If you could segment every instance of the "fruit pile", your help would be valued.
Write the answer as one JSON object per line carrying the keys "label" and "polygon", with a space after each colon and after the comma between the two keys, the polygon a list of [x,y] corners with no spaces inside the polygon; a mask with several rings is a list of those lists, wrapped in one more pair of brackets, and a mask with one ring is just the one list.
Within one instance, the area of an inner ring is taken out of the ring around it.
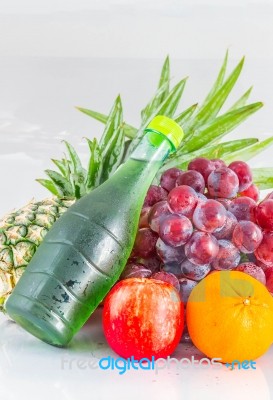
{"label": "fruit pile", "polygon": [[162,174],[159,186],[154,185],[150,187],[144,203],[139,223],[139,228],[131,256],[120,279],[133,278],[151,278],[170,282],[180,293],[185,304],[191,292],[198,282],[214,271],[238,270],[252,276],[262,283],[273,293],[273,193],[259,203],[259,190],[252,182],[252,171],[245,162],[236,161],[227,166],[223,160],[217,159],[196,158],[189,163],[187,172],[173,167]]}

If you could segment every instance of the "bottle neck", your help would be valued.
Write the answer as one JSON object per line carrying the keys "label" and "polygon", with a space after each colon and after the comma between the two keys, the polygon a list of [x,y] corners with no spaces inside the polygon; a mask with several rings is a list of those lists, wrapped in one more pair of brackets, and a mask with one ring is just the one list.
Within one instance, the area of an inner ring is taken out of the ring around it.
{"label": "bottle neck", "polygon": [[131,155],[130,154],[130,159],[142,161],[149,163],[162,163],[167,158],[170,153],[174,151],[174,147],[167,137],[161,133],[155,130],[150,129],[146,129],[143,137]]}

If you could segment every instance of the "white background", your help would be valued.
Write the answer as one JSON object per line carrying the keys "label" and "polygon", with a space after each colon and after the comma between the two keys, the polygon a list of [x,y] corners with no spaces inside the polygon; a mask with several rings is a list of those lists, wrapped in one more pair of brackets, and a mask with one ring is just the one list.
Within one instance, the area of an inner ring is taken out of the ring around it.
{"label": "white background", "polygon": [[[273,134],[272,112],[273,108],[273,0],[211,0],[205,1],[199,0],[125,0],[121,1],[67,0],[0,0],[0,184],[1,192],[0,209],[1,215],[14,207],[19,207],[33,197],[40,198],[47,196],[46,191],[35,182],[35,178],[44,176],[43,169],[51,167],[50,158],[61,156],[63,150],[62,139],[68,139],[78,150],[83,160],[87,161],[87,150],[82,137],[100,136],[103,126],[78,112],[72,107],[79,105],[107,113],[116,95],[121,92],[126,121],[138,125],[140,109],[155,90],[160,69],[166,54],[171,56],[173,83],[185,76],[190,76],[182,103],[183,108],[202,99],[213,82],[226,49],[230,48],[231,68],[246,54],[246,65],[230,103],[254,83],[254,90],[250,100],[264,100],[265,107],[233,133],[231,137],[253,136],[263,138]],[[92,351],[94,357],[111,354],[102,336],[99,312],[73,343],[69,350],[58,350],[39,342],[2,317],[0,329],[0,400],[42,398],[63,399],[95,399],[139,397],[162,399],[226,399],[272,399],[272,351],[258,361],[258,369],[254,371],[181,371],[166,371],[157,377],[150,373],[131,373],[123,376],[76,369],[65,371],[60,368],[63,353],[70,357],[89,357]],[[273,166],[272,150],[268,150],[251,162],[253,166]],[[177,355],[182,355],[193,350],[180,345]]]}

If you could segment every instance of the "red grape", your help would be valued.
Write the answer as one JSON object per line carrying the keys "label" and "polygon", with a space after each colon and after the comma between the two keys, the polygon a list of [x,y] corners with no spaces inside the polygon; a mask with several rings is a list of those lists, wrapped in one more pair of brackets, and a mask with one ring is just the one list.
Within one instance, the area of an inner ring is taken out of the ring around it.
{"label": "red grape", "polygon": [[256,249],[255,254],[256,258],[262,262],[264,264],[269,265],[273,263],[273,232],[266,232],[268,231],[264,232],[262,241],[259,247]]}
{"label": "red grape", "polygon": [[149,213],[151,209],[151,207],[143,207],[141,211],[139,222],[139,229],[144,228],[149,228],[148,217]]}
{"label": "red grape", "polygon": [[166,272],[171,273],[178,277],[178,278],[183,277],[183,275],[181,271],[181,268],[180,263],[176,262],[171,262],[163,264],[161,270]]}
{"label": "red grape", "polygon": [[256,202],[258,202],[259,198],[259,191],[258,187],[254,184],[251,184],[247,189],[239,193],[242,196],[250,197],[252,199]]}
{"label": "red grape", "polygon": [[220,240],[218,241],[219,247],[219,251],[216,257],[212,262],[212,267],[217,270],[230,270],[234,268],[239,264],[240,260],[240,252],[231,242],[227,240]]}
{"label": "red grape", "polygon": [[149,257],[155,253],[155,248],[158,237],[158,235],[149,229],[147,228],[143,228],[138,231],[135,241],[134,245],[133,254],[134,257],[138,257],[145,258]]}
{"label": "red grape", "polygon": [[188,170],[194,170],[199,172],[203,177],[205,181],[206,184],[208,177],[213,170],[214,172],[215,167],[213,162],[210,160],[200,157],[202,158],[197,158],[191,161],[188,166]]}
{"label": "red grape", "polygon": [[160,201],[168,199],[167,198],[168,192],[162,187],[154,185],[151,185],[148,190],[144,201],[144,207],[149,206],[151,207],[152,206],[156,203]]}
{"label": "red grape", "polygon": [[235,197],[237,195],[239,187],[239,181],[237,175],[230,169],[226,167],[222,167],[215,170],[209,175],[208,180],[208,191],[210,195],[214,197],[229,198]]}
{"label": "red grape", "polygon": [[183,171],[177,168],[171,168],[167,170],[161,175],[160,183],[161,187],[168,191],[168,192],[172,190],[176,185],[176,181],[179,176],[183,173]]}
{"label": "red grape", "polygon": [[194,211],[193,218],[193,222],[196,228],[203,231],[208,232],[213,232],[218,229],[222,227],[225,223],[226,219],[226,210],[224,206],[215,200],[208,200],[202,204],[198,204]]}
{"label": "red grape", "polygon": [[217,159],[212,159],[211,161],[213,164],[215,169],[221,168],[222,167],[226,167],[226,163],[223,160],[219,159],[215,158]]}
{"label": "red grape", "polygon": [[152,207],[148,216],[148,222],[151,229],[156,232],[159,232],[159,228],[161,220],[165,218],[167,216],[171,214],[171,210],[170,209],[167,201],[162,201],[157,203]]}
{"label": "red grape", "polygon": [[198,204],[201,204],[207,201],[208,200],[206,196],[205,195],[201,193],[197,193],[198,200]]}
{"label": "red grape", "polygon": [[146,259],[138,258],[138,262],[143,265],[153,273],[159,270],[161,265],[161,262],[157,256],[153,256]]}
{"label": "red grape", "polygon": [[185,254],[188,259],[193,263],[197,265],[201,265],[210,264],[217,255],[219,248],[218,241],[214,236],[209,233],[205,232],[201,232],[195,231],[185,246]]}
{"label": "red grape", "polygon": [[226,213],[226,220],[224,226],[214,231],[213,234],[218,240],[221,239],[226,239],[230,240],[232,237],[233,232],[235,227],[237,223],[237,219],[236,218],[233,214],[228,211]]}
{"label": "red grape", "polygon": [[231,201],[230,199],[222,198],[217,198],[216,200],[223,205],[226,209],[227,211],[229,206],[231,202]]}
{"label": "red grape", "polygon": [[209,265],[198,265],[198,266],[194,264],[187,259],[186,259],[182,262],[181,267],[181,271],[184,276],[195,281],[199,281],[201,280],[210,272],[211,268]]}
{"label": "red grape", "polygon": [[243,272],[251,276],[259,281],[263,284],[265,285],[266,283],[266,277],[264,272],[262,268],[250,262],[246,262],[239,265],[238,266],[235,270]]}
{"label": "red grape", "polygon": [[256,206],[257,206],[254,200],[248,197],[239,197],[232,200],[228,208],[229,211],[236,217],[238,221],[245,220],[255,220],[255,219],[254,215]]}
{"label": "red grape", "polygon": [[254,223],[250,221],[239,221],[235,228],[233,232],[232,241],[241,252],[246,253],[252,253],[258,248],[261,243],[263,236],[261,229]]}
{"label": "red grape", "polygon": [[177,291],[179,292],[180,290],[180,284],[178,279],[174,274],[163,271],[159,271],[161,272],[157,272],[151,276],[152,279],[161,280],[161,281],[169,283],[174,286]]}
{"label": "red grape", "polygon": [[255,215],[257,222],[261,228],[266,230],[273,231],[273,199],[263,200],[256,208],[255,211]]}
{"label": "red grape", "polygon": [[176,214],[171,214],[163,219],[160,224],[159,231],[159,237],[167,244],[174,247],[180,246],[186,243],[192,234],[193,230],[192,223],[187,217]]}
{"label": "red grape", "polygon": [[173,263],[173,262],[177,263],[181,263],[185,257],[184,248],[184,246],[179,247],[175,247],[175,248],[166,244],[159,238],[156,243],[156,248],[157,254],[164,264],[167,263]]}
{"label": "red grape", "polygon": [[120,279],[137,278],[147,278],[151,276],[152,274],[151,270],[150,270],[146,268],[142,264],[134,263],[130,263],[126,265],[126,266],[120,277]]}
{"label": "red grape", "polygon": [[273,267],[269,268],[265,271],[266,281],[266,286],[269,292],[273,295]]}
{"label": "red grape", "polygon": [[242,161],[234,161],[227,167],[229,168],[235,172],[238,177],[239,181],[239,190],[240,192],[245,190],[249,188],[249,187],[252,183],[252,173],[250,168],[247,163],[246,163]]}
{"label": "red grape", "polygon": [[194,210],[198,202],[198,198],[196,193],[191,187],[184,185],[183,186],[179,186],[171,190],[171,191],[168,196],[168,202],[171,210],[174,212],[185,216],[191,218]]}
{"label": "red grape", "polygon": [[205,188],[205,182],[203,176],[197,171],[193,170],[189,170],[178,176],[177,180],[176,181],[176,186],[187,185],[193,188],[196,192],[201,193],[203,193]]}

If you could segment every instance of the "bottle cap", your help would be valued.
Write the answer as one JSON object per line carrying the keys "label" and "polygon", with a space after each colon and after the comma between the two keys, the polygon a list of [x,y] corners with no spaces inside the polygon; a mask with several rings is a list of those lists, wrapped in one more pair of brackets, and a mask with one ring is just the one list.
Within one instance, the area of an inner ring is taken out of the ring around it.
{"label": "bottle cap", "polygon": [[178,148],[184,136],[184,134],[183,130],[174,120],[162,115],[156,115],[158,116],[154,117],[147,127],[147,129],[150,129],[155,130],[161,133],[167,137],[176,149]]}

